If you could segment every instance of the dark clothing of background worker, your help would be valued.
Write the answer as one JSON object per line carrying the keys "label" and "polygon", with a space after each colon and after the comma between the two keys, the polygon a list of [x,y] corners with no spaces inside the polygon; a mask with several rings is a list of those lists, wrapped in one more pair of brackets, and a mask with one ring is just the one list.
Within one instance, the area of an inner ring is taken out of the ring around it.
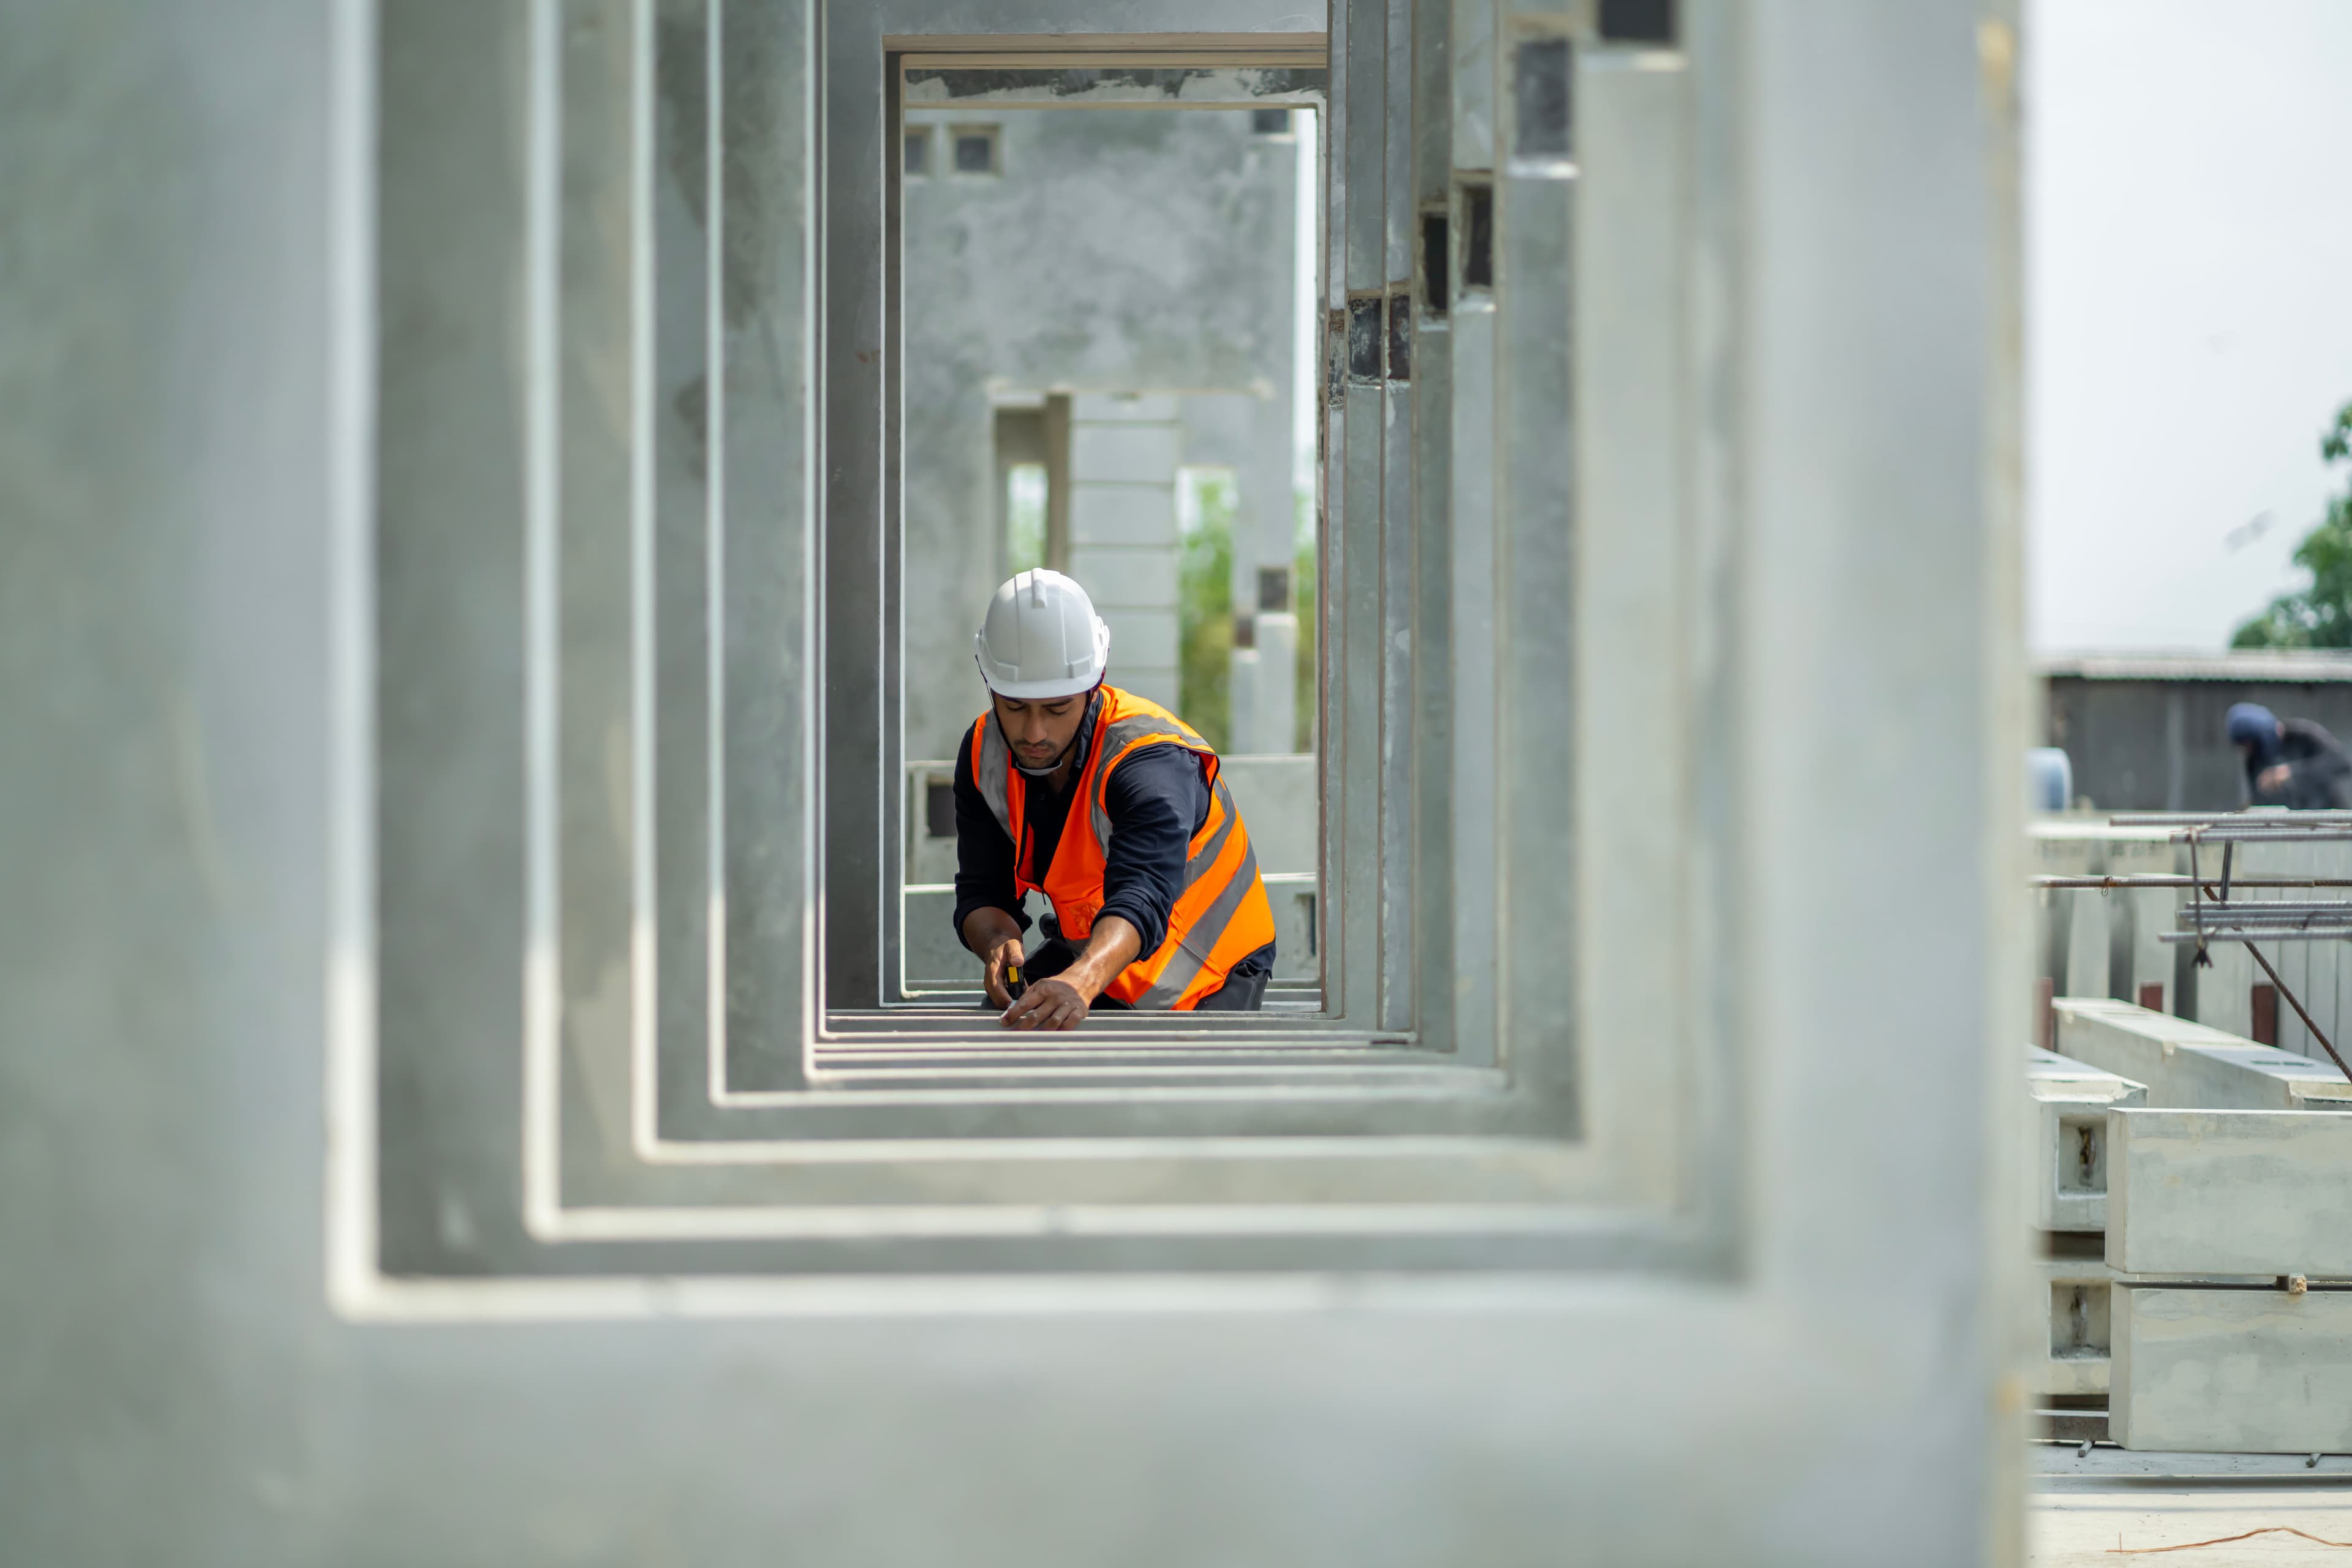
{"label": "dark clothing of background worker", "polygon": [[2252,805],[2305,809],[2333,809],[2352,805],[2352,755],[2326,728],[2306,720],[2279,721],[2270,710],[2253,703],[2231,706],[2227,718],[2227,736],[2243,755],[2249,799]]}
{"label": "dark clothing of background worker", "polygon": [[[1245,826],[1208,743],[1163,708],[1105,683],[1109,635],[1079,584],[1055,572],[1023,573],[997,591],[974,645],[991,706],[964,736],[953,773],[958,836],[955,926],[961,942],[984,962],[983,986],[1009,1028],[1076,1029],[1094,1006],[1158,1010],[1256,1010],[1275,959],[1273,920]],[[1027,892],[1044,892],[1054,908],[1037,951],[1024,950]]]}

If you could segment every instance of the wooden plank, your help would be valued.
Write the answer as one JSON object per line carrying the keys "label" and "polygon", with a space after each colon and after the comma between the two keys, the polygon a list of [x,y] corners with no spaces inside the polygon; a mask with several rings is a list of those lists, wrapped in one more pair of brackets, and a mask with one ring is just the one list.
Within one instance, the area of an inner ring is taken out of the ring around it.
{"label": "wooden plank", "polygon": [[2311,1109],[2352,1110],[2352,1084],[2329,1063],[2315,1061],[2189,1020],[2104,998],[2061,997],[2055,1004],[2058,1052],[2146,1085],[2151,1108],[2285,1110]]}
{"label": "wooden plank", "polygon": [[2106,1258],[2119,1269],[2135,1274],[2239,1274],[2352,1278],[2352,1115],[2342,1111],[2237,1111],[2119,1110],[2107,1118]]}
{"label": "wooden plank", "polygon": [[2352,1450],[2352,1289],[2315,1289],[2296,1296],[2283,1290],[2130,1287],[2115,1289],[2111,1303],[2110,1432],[2126,1449],[2239,1453],[2334,1453]]}

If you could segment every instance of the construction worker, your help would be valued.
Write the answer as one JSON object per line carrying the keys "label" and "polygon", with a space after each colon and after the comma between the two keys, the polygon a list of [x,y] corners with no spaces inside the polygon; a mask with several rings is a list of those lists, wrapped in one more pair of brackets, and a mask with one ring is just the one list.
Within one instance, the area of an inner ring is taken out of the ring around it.
{"label": "construction worker", "polygon": [[2225,723],[2228,740],[2242,752],[2250,804],[2304,809],[2340,808],[2352,804],[2352,757],[2327,730],[2310,720],[2280,720],[2264,706],[2241,702],[2229,709]]}
{"label": "construction worker", "polygon": [[[963,738],[953,774],[958,837],[955,925],[963,944],[984,963],[984,990],[1009,1029],[1075,1030],[1095,1006],[1156,1010],[1257,1010],[1276,956],[1274,921],[1251,845],[1213,750],[1164,708],[1106,683],[1110,634],[1077,582],[1053,571],[1024,572],[996,590],[974,643],[990,705]],[[1024,946],[1026,894],[1041,891],[1053,907],[1035,951]]]}

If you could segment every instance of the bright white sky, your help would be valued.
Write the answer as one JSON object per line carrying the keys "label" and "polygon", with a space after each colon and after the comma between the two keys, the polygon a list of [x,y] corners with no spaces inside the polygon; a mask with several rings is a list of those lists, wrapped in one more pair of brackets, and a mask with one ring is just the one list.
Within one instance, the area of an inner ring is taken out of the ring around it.
{"label": "bright white sky", "polygon": [[[2352,392],[2352,0],[2029,0],[2026,18],[2029,630],[2035,650],[2222,647],[2235,624],[2299,579],[2288,558],[2332,486],[2315,448],[2320,431]],[[2269,531],[2232,550],[2228,536],[2267,511]]]}

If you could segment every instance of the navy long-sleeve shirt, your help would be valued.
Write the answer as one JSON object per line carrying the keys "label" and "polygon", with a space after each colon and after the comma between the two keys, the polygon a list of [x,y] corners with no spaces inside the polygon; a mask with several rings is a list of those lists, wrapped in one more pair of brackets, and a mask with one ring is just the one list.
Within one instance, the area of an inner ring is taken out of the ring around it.
{"label": "navy long-sleeve shirt", "polygon": [[[1116,914],[1138,929],[1141,954],[1150,954],[1163,943],[1174,901],[1182,889],[1189,845],[1207,819],[1213,797],[1199,757],[1182,746],[1153,745],[1133,752],[1111,773],[1104,800],[1112,832],[1105,847],[1104,901],[1095,918]],[[1014,845],[986,803],[975,778],[969,729],[959,750],[953,776],[959,852],[953,925],[960,942],[966,918],[979,907],[1002,908],[1026,931],[1032,926],[1015,881]],[[1074,767],[1062,791],[1032,779],[1024,792],[1025,826],[1031,843],[1032,881],[1044,882],[1073,805],[1079,770]],[[1271,972],[1274,946],[1270,943],[1234,965],[1236,975]]]}

